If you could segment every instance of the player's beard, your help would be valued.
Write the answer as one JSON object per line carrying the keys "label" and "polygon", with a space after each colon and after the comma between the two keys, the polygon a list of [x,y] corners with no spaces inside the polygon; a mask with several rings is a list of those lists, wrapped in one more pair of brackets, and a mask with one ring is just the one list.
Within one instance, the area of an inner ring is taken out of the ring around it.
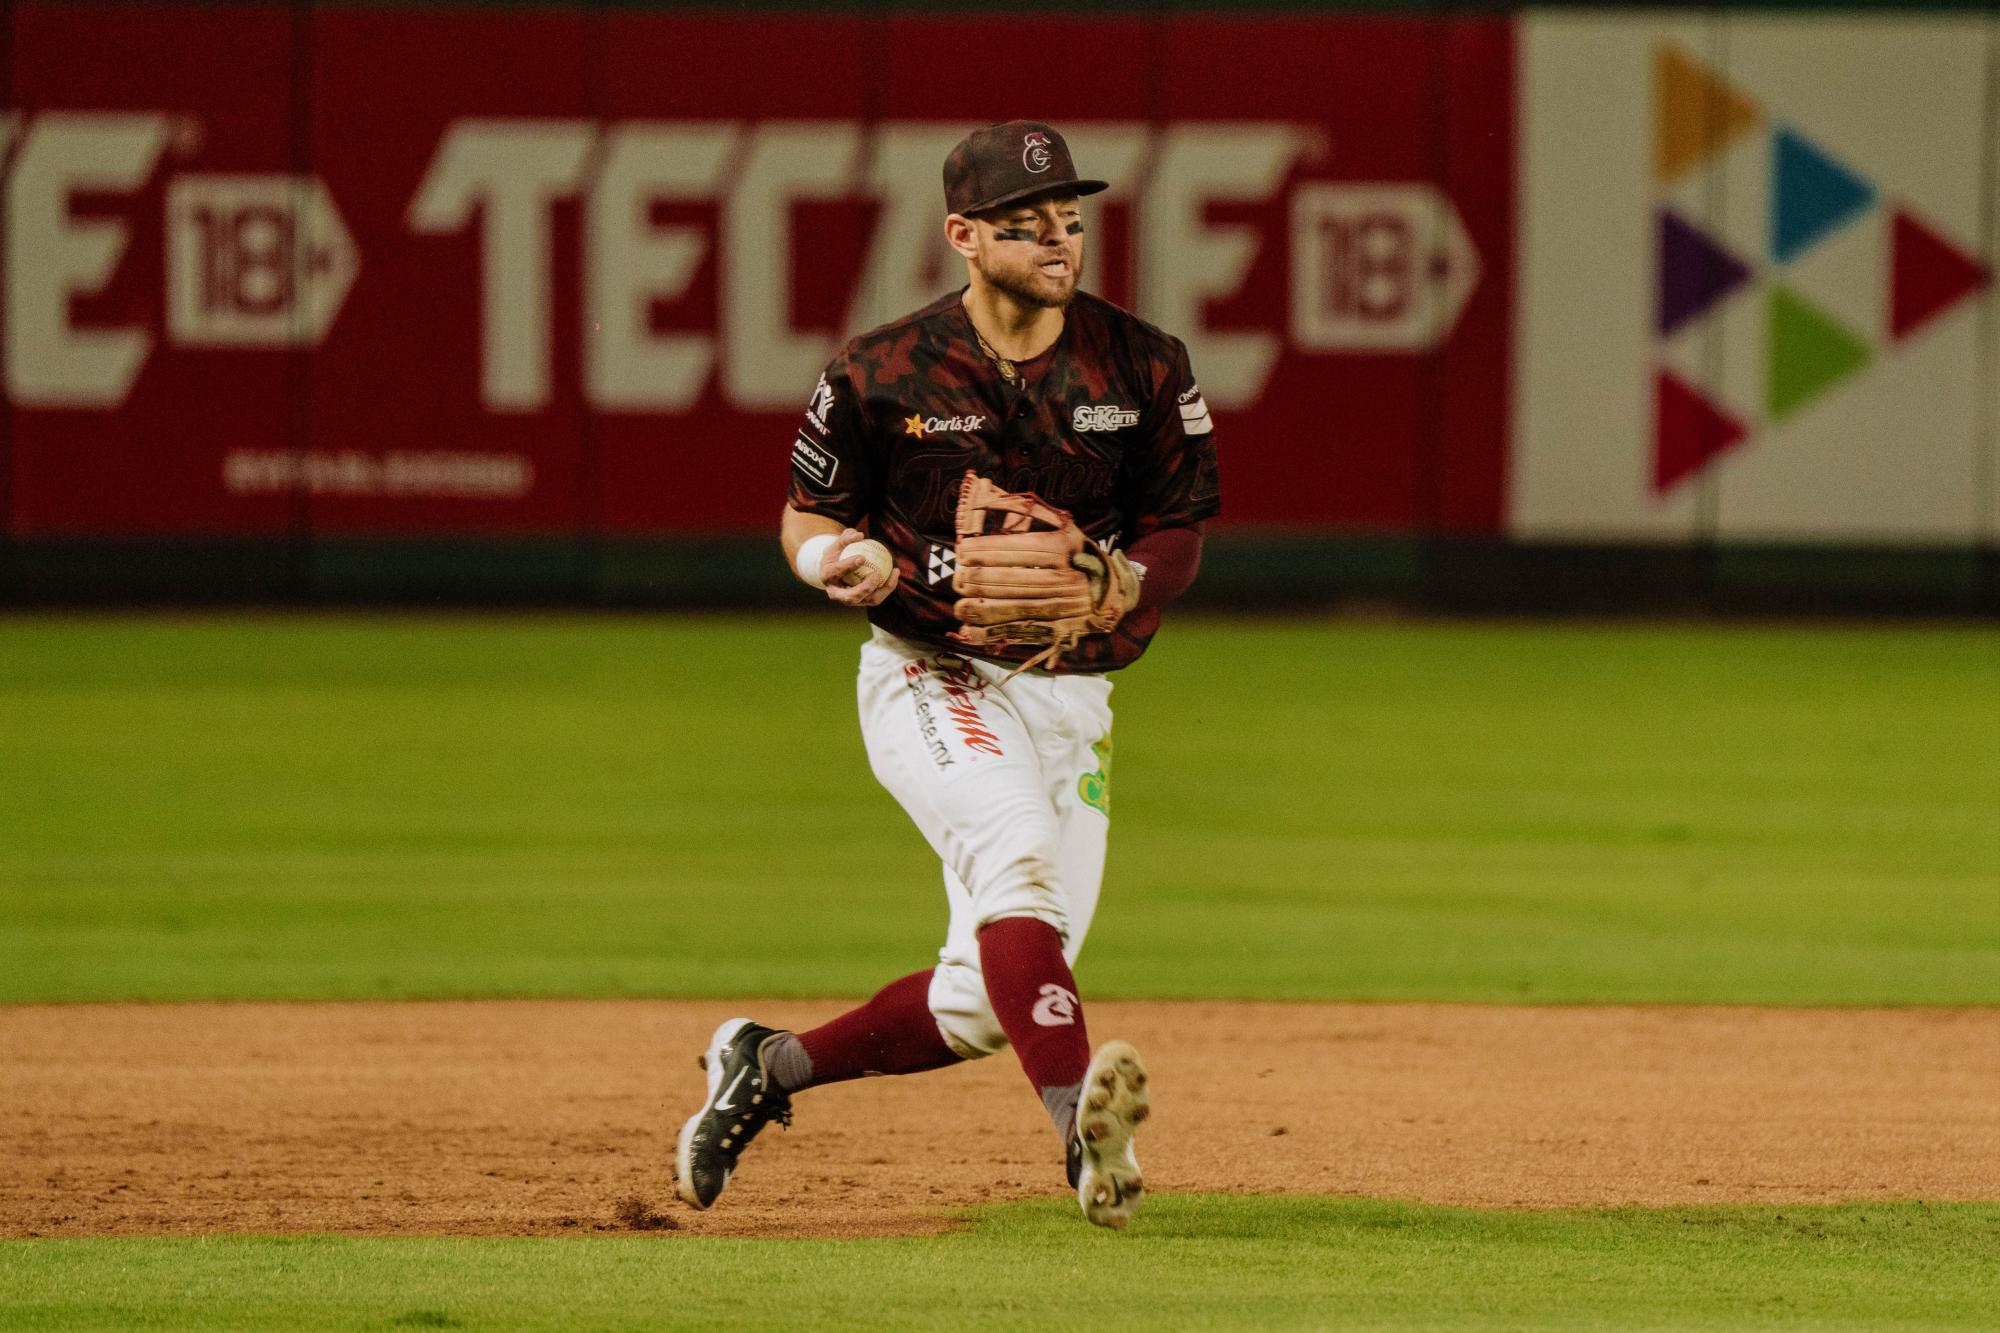
{"label": "player's beard", "polygon": [[1070,262],[1070,273],[1061,280],[1050,279],[1033,266],[1025,273],[981,263],[981,273],[988,285],[1006,294],[1026,306],[1051,309],[1065,309],[1075,294],[1081,274],[1082,255],[1064,255]]}

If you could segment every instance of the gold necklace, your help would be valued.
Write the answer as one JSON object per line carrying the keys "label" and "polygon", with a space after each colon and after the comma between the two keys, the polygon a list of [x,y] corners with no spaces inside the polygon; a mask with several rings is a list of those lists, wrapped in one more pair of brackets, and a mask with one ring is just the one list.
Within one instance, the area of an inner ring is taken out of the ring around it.
{"label": "gold necklace", "polygon": [[982,351],[996,366],[1005,380],[1011,385],[1017,383],[1019,373],[1015,364],[998,353],[983,336],[976,324],[972,324],[975,337]]}

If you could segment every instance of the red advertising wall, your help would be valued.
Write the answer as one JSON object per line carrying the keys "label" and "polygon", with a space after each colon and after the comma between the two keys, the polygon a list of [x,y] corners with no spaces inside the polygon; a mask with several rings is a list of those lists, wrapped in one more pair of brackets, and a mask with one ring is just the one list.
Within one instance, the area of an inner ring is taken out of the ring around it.
{"label": "red advertising wall", "polygon": [[1019,115],[1065,129],[1083,169],[1118,186],[1092,207],[1085,284],[1183,336],[1219,425],[1227,524],[1404,531],[1499,532],[1507,450],[1514,139],[1510,19],[895,18],[487,9],[13,6],[0,342],[6,415],[5,522],[15,536],[158,534],[662,534],[768,528],[781,501],[793,425],[826,358],[844,337],[963,282],[940,239],[943,150],[970,127]]}

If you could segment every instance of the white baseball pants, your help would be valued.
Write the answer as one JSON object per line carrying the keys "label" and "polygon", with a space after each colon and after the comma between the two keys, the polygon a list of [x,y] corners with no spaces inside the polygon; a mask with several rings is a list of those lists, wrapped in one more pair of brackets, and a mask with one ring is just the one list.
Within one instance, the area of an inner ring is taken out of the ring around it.
{"label": "white baseball pants", "polygon": [[1044,920],[1063,936],[1065,960],[1074,966],[1098,902],[1107,843],[1112,681],[1103,676],[1026,672],[1001,685],[1010,669],[902,640],[877,628],[861,650],[857,689],[862,732],[874,774],[910,815],[940,858],[950,911],[948,934],[929,990],[929,1006],[948,1045],[966,1059],[1004,1050],[1008,1041],[990,1007],[981,970],[977,930],[989,921],[1022,915]]}

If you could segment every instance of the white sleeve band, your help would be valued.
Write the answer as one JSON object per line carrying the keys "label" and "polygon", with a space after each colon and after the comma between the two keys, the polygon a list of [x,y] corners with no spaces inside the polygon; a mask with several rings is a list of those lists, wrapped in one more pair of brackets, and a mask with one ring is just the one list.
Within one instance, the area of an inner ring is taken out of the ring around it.
{"label": "white sleeve band", "polygon": [[806,539],[798,548],[795,557],[795,571],[802,580],[813,588],[823,589],[825,585],[820,573],[824,553],[838,539],[832,534],[822,534]]}

